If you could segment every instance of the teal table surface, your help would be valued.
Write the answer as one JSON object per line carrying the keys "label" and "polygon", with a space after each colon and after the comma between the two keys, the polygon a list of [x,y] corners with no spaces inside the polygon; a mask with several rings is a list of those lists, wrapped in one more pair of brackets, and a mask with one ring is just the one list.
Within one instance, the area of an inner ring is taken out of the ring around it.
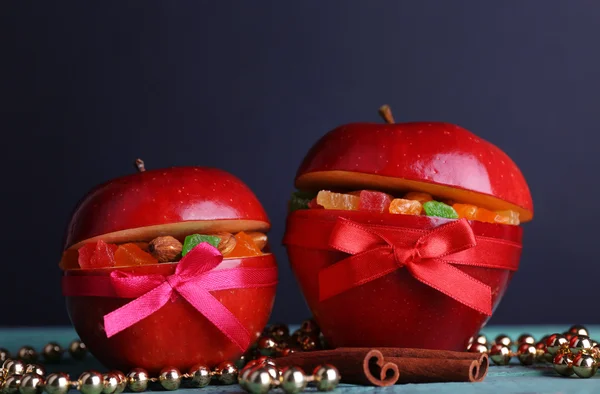
{"label": "teal table surface", "polygon": [[[441,394],[458,392],[462,394],[479,393],[497,393],[501,394],[514,393],[600,393],[600,372],[596,377],[585,379],[575,377],[567,378],[558,376],[550,366],[523,367],[517,363],[507,366],[491,366],[485,381],[478,383],[448,383],[406,384],[383,388],[358,386],[341,384],[335,392],[368,393],[372,392],[391,393],[432,393]],[[47,342],[54,341],[66,347],[78,335],[70,328],[0,328],[0,346],[14,353],[23,345],[29,345],[40,350]],[[502,333],[516,339],[521,333],[528,333],[538,339],[547,334],[565,331],[569,327],[560,325],[552,326],[489,326],[481,332],[490,338]],[[78,362],[66,358],[60,365],[46,365],[47,372],[62,371],[69,373],[73,377],[86,370],[93,369],[104,372],[105,368],[90,356],[86,360]],[[238,385],[224,386],[215,385],[200,389],[178,389],[177,394],[200,390],[208,394],[225,392],[236,393],[245,393]],[[592,339],[596,332],[600,338],[600,326],[588,326]],[[316,392],[315,388],[309,388],[306,392]],[[280,389],[272,393],[283,393]]]}

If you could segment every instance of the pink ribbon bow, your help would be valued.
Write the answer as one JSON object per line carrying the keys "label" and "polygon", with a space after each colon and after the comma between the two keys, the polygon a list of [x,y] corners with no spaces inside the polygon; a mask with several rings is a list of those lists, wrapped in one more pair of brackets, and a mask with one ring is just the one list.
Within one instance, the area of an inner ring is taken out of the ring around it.
{"label": "pink ribbon bow", "polygon": [[[202,243],[195,247],[179,261],[174,274],[168,276],[156,274],[138,275],[120,271],[113,271],[109,278],[97,276],[63,276],[63,290],[66,295],[76,296],[89,295],[134,298],[132,301],[104,316],[104,326],[108,338],[113,336],[154,313],[168,302],[180,296],[210,321],[243,351],[251,344],[251,335],[236,317],[209,292],[219,290],[273,286],[277,283],[277,268],[241,268],[213,269],[221,263],[223,257],[219,251],[208,243]],[[111,283],[106,283],[107,278]]]}

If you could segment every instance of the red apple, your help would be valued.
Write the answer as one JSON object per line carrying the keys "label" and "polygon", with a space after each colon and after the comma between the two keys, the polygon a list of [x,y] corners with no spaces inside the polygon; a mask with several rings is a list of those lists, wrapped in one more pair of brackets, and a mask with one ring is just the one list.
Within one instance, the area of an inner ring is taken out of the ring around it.
{"label": "red apple", "polygon": [[[145,171],[141,166],[143,171],[106,182],[90,191],[77,206],[68,225],[64,250],[72,253],[84,244],[100,240],[112,243],[147,242],[158,236],[169,235],[181,239],[187,235],[196,233],[207,234],[221,232],[257,231],[267,233],[271,226],[266,213],[253,192],[240,180],[231,174],[215,168],[197,167],[178,167]],[[243,352],[208,320],[180,297],[168,303],[153,314],[108,339],[103,326],[103,316],[132,300],[120,298],[71,296],[66,298],[68,312],[75,329],[92,354],[107,367],[126,371],[135,367],[145,368],[151,373],[158,373],[164,366],[173,366],[185,371],[198,363],[213,367],[223,361],[235,361]],[[251,334],[253,340],[257,339],[268,321],[274,300],[276,286],[215,291],[211,292],[242,324]],[[216,269],[236,267],[276,268],[276,260],[268,250],[260,256],[237,258],[224,258]],[[133,267],[117,267],[122,271],[144,274],[174,274],[177,262]],[[99,269],[66,269],[64,274],[71,276],[108,276],[114,268]]]}
{"label": "red apple", "polygon": [[533,203],[527,183],[518,167],[502,150],[458,125],[438,122],[414,122],[410,123],[354,123],[340,126],[329,132],[312,147],[298,169],[295,185],[300,190],[318,190],[334,187],[356,189],[376,189],[382,191],[416,190],[426,192],[444,199],[469,202],[480,207],[496,210],[513,210],[519,213],[521,222],[531,221],[533,214]]}
{"label": "red apple", "polygon": [[[518,167],[502,150],[460,126],[439,122],[393,123],[388,107],[381,107],[388,124],[354,123],[340,126],[329,132],[313,145],[298,169],[295,185],[300,191],[338,190],[379,190],[398,196],[410,191],[428,192],[440,200],[453,200],[497,211],[512,210],[519,213],[522,223],[533,218],[533,204],[528,186]],[[387,225],[409,232],[419,229],[432,229],[453,220],[433,217],[350,211],[304,209],[289,213],[284,241],[292,268],[310,308],[329,344],[338,347],[408,347],[464,350],[470,338],[480,330],[489,317],[458,302],[413,278],[405,267],[324,300],[319,300],[319,271],[346,259],[349,255],[332,249],[319,249],[313,241],[303,242],[303,234],[320,234],[320,245],[325,245],[332,232],[323,230],[338,218],[347,218],[364,225]],[[496,309],[515,271],[462,265],[456,267],[489,286],[492,294],[492,309]],[[522,227],[518,226],[468,221],[474,234],[521,245]],[[518,264],[520,253],[516,255],[505,255],[510,263]],[[480,253],[477,258],[485,262],[486,254]],[[378,262],[373,260],[371,267],[376,270]]]}

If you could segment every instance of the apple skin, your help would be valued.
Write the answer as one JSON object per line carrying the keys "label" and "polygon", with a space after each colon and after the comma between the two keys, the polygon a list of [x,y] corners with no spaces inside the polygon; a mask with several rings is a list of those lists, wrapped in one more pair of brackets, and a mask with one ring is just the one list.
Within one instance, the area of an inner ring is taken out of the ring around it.
{"label": "apple skin", "polygon": [[[349,256],[343,252],[314,249],[310,247],[294,245],[295,241],[289,238],[288,229],[296,225],[298,220],[310,220],[315,229],[327,222],[335,222],[339,216],[359,223],[418,229],[430,229],[451,221],[447,219],[423,216],[381,214],[359,211],[315,210],[298,210],[288,216],[286,234],[284,241],[292,270],[300,286],[309,307],[329,346],[336,347],[388,347],[421,348],[460,351],[466,350],[469,339],[480,331],[488,317],[456,301],[442,293],[416,280],[404,267],[387,275],[356,287],[323,301],[319,301],[319,271],[339,262]],[[490,286],[492,291],[493,311],[500,302],[514,274],[512,271],[471,266],[456,266],[460,270]],[[474,234],[509,241],[520,245],[522,241],[522,227],[469,221]],[[481,260],[485,261],[485,255],[480,255]]]}
{"label": "apple skin", "polygon": [[[340,126],[326,134],[311,148],[297,171],[296,187],[300,189],[317,189],[332,188],[336,186],[336,172],[348,172],[355,181],[354,186],[366,181],[359,176],[366,174],[386,177],[388,181],[406,180],[430,187],[428,191],[434,194],[436,190],[430,186],[441,186],[438,195],[450,190],[455,191],[462,190],[479,194],[481,206],[494,208],[500,199],[520,212],[521,222],[529,221],[533,216],[533,203],[528,185],[520,170],[507,154],[497,147],[459,126],[441,122],[414,122],[410,123],[353,123]],[[385,179],[381,184],[386,185]]]}
{"label": "apple skin", "polygon": [[[174,302],[169,302],[153,314],[112,337],[107,339],[103,326],[103,316],[131,301],[127,299],[103,297],[66,297],[67,309],[71,320],[77,333],[93,355],[107,368],[120,370],[125,373],[136,367],[143,368],[155,376],[164,367],[171,366],[178,368],[183,374],[196,364],[203,364],[212,369],[223,361],[236,361],[243,353],[231,342],[208,320],[179,296]],[[268,321],[275,298],[276,286],[271,287],[236,289],[211,292],[221,303],[231,311],[252,335],[253,340],[257,339]],[[260,256],[237,259],[224,259],[216,269],[243,267],[263,268],[276,267],[275,258],[271,253]],[[123,271],[145,274],[169,275],[175,272],[176,263],[122,268]],[[64,275],[110,275],[111,269],[98,269],[94,270],[67,270]]]}
{"label": "apple skin", "polygon": [[260,223],[261,230],[269,230],[270,223],[266,213],[255,195],[243,182],[233,175],[223,170],[205,167],[172,167],[172,168],[149,170],[117,178],[100,185],[90,191],[80,202],[73,213],[66,232],[64,248],[66,249],[89,239],[111,233],[138,228],[171,224],[178,224],[189,221],[254,221]]}

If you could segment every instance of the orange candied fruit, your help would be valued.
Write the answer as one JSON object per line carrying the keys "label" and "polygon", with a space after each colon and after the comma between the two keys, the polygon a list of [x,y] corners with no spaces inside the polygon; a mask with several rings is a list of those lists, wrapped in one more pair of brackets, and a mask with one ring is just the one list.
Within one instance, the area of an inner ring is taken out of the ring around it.
{"label": "orange candied fruit", "polygon": [[118,247],[114,255],[116,262],[115,266],[136,266],[143,265],[158,264],[158,260],[148,253],[142,250],[137,244],[133,243],[126,243]]}
{"label": "orange candied fruit", "polygon": [[243,257],[258,256],[262,254],[261,250],[257,246],[254,241],[252,237],[246,233],[242,231],[235,235],[236,241],[236,247],[225,257]]}
{"label": "orange candied fruit", "polygon": [[79,256],[78,250],[74,249],[71,249],[64,251],[60,262],[59,267],[63,270],[75,269],[79,268],[79,264],[78,260]]}
{"label": "orange candied fruit", "polygon": [[501,211],[497,212],[498,216],[497,216],[496,220],[498,223],[514,225],[518,225],[520,224],[520,220],[519,213],[515,211],[509,210],[505,210],[507,211]]}
{"label": "orange candied fruit", "polygon": [[420,215],[422,211],[422,205],[419,201],[415,200],[403,199],[394,199],[391,203],[389,208],[389,212],[395,214],[416,215]]}
{"label": "orange candied fruit", "polygon": [[475,220],[478,211],[478,207],[474,205],[468,204],[459,204],[457,203],[452,205],[452,206],[457,213],[459,218],[465,218],[469,220]]}
{"label": "orange candied fruit", "polygon": [[421,205],[429,201],[433,201],[433,197],[430,194],[422,192],[408,192],[404,197],[404,199],[409,200],[413,200],[418,201]]}
{"label": "orange candied fruit", "polygon": [[360,197],[355,195],[349,194],[336,193],[328,191],[320,191],[317,196],[317,203],[322,206],[326,209],[347,210],[358,210],[359,208]]}

